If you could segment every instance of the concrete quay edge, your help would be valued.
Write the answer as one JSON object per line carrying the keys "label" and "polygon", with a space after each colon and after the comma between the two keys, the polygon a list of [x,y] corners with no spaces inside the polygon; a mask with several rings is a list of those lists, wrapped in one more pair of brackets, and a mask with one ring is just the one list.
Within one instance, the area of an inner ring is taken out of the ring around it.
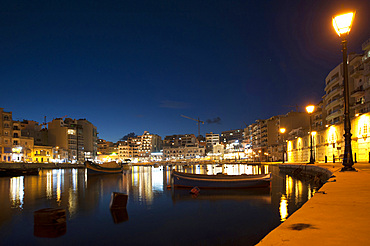
{"label": "concrete quay edge", "polygon": [[288,163],[287,165],[305,166],[324,168],[334,174],[320,189],[315,195],[285,221],[266,236],[257,244],[259,246],[274,245],[362,245],[370,245],[370,187],[368,183],[370,180],[370,163],[355,163],[356,172],[351,171],[341,172],[342,167],[341,163],[324,163],[310,164]]}
{"label": "concrete quay edge", "polygon": [[85,168],[84,164],[78,164],[60,163],[56,164],[52,163],[0,163],[0,169],[13,169],[17,170],[18,169],[26,169],[24,170],[37,168],[44,169],[56,169],[60,168],[64,169],[71,168]]}

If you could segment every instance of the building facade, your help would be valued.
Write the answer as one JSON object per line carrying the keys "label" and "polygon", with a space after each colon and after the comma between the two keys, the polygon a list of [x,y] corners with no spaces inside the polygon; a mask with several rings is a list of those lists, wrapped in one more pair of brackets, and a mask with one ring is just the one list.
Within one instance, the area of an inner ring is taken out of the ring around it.
{"label": "building facade", "polygon": [[[97,134],[96,127],[91,124],[91,123],[84,119],[79,120],[68,118],[64,119],[62,118],[58,118],[48,123],[48,141],[49,145],[63,149],[68,151],[69,156],[68,158],[70,162],[74,163],[79,162],[83,162],[87,159],[93,160],[95,154],[96,156],[95,147],[97,150]],[[88,155],[84,154],[88,153]]]}
{"label": "building facade", "polygon": [[[314,134],[312,143],[313,149],[313,157],[316,162],[338,162],[342,161],[345,147],[344,136],[344,124],[337,124],[326,127],[324,130],[318,131]],[[351,125],[352,141],[351,141],[353,157],[354,161],[364,162],[368,162],[370,157],[370,112],[351,118]],[[287,146],[288,162],[308,163],[310,159],[310,139],[309,134],[305,134],[304,136],[295,138],[289,140]]]}
{"label": "building facade", "polygon": [[123,161],[129,159],[132,161],[150,161],[157,158],[153,156],[153,153],[159,153],[162,148],[162,140],[160,136],[155,134],[151,134],[145,130],[143,135],[135,137],[130,137],[128,140],[119,142],[118,149],[119,159]]}
{"label": "building facade", "polygon": [[213,147],[218,144],[220,143],[220,135],[212,132],[208,133],[206,133],[206,138],[205,136],[206,144],[206,151],[207,153],[211,152],[212,154],[213,150]]}

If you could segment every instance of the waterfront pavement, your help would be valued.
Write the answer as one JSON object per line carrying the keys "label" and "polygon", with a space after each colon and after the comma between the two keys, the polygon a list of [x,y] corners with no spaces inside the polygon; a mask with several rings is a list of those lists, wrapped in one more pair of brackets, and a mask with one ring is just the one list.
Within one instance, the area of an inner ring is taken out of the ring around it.
{"label": "waterfront pavement", "polygon": [[[355,163],[356,172],[341,172],[341,163],[319,163],[315,165],[329,169],[335,177],[330,178],[311,199],[307,202],[278,227],[271,232],[257,244],[258,246],[277,245],[298,245],[302,246],[307,245],[370,245],[370,163]],[[296,164],[299,165],[307,165],[305,164]]]}

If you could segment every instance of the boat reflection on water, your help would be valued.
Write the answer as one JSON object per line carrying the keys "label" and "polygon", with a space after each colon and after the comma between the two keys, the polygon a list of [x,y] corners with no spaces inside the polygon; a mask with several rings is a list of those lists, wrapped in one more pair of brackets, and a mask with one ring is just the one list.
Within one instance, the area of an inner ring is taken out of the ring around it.
{"label": "boat reflection on water", "polygon": [[172,199],[174,203],[185,201],[227,201],[225,200],[232,201],[244,201],[248,200],[252,203],[265,204],[271,204],[271,192],[269,187],[265,188],[261,188],[239,189],[201,189],[198,194],[190,194],[190,189],[172,189]]}

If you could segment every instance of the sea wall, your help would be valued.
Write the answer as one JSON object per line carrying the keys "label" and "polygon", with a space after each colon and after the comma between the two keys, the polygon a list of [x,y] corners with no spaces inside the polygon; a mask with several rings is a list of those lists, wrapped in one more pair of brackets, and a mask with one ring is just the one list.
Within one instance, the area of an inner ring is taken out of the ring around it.
{"label": "sea wall", "polygon": [[45,169],[66,168],[83,168],[85,167],[84,164],[78,164],[60,163],[56,163],[58,164],[52,163],[0,163],[0,169],[32,169],[36,168]]}
{"label": "sea wall", "polygon": [[303,176],[315,178],[318,178],[323,182],[327,181],[333,174],[332,171],[331,171],[326,168],[314,165],[306,164],[280,164],[279,167],[280,171],[284,172],[293,176]]}

